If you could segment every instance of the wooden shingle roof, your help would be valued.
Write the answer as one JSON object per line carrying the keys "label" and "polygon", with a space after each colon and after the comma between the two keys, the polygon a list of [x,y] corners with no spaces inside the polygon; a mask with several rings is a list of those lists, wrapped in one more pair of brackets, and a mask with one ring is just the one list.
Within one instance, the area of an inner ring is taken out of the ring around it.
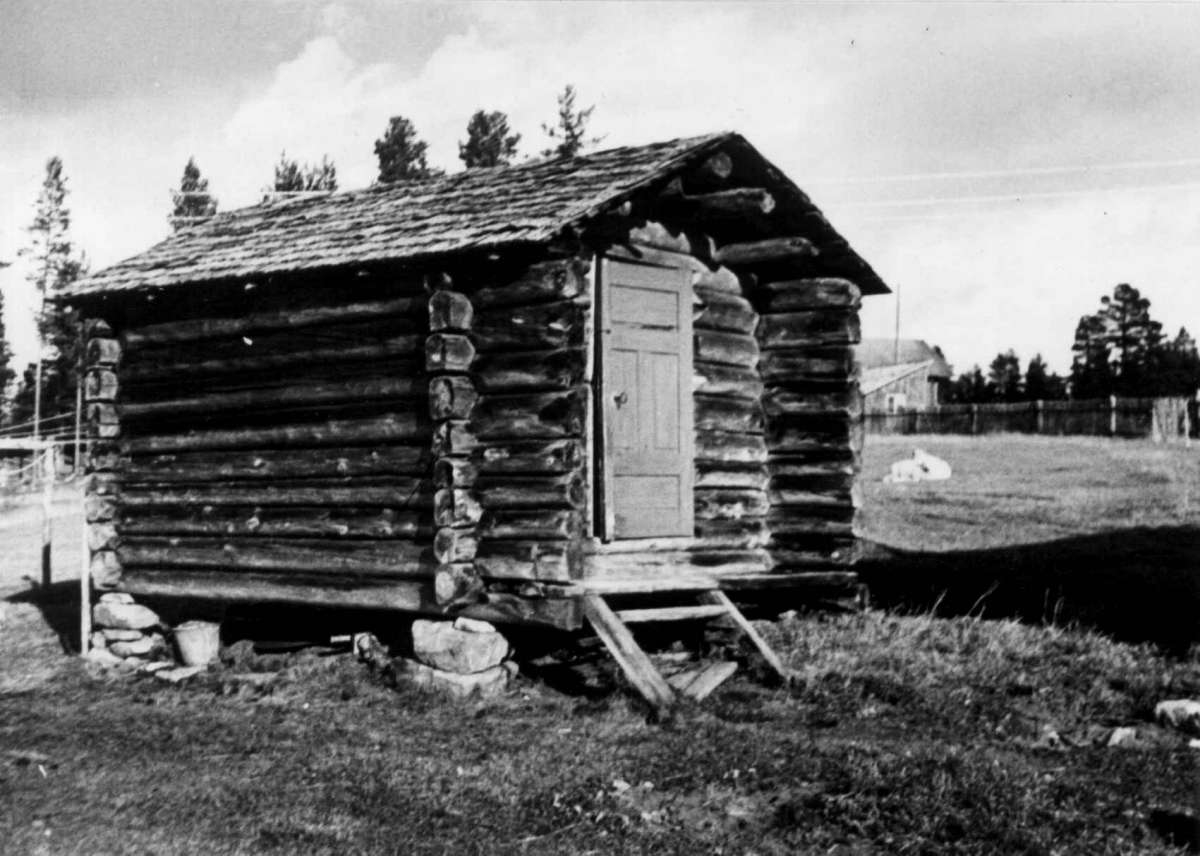
{"label": "wooden shingle roof", "polygon": [[[625,201],[640,190],[703,160],[726,143],[753,152],[746,140],[733,133],[722,133],[639,146],[616,148],[579,157],[535,161],[507,167],[470,170],[430,179],[311,197],[295,197],[224,212],[203,223],[182,230],[140,254],[81,279],[57,296],[61,301],[145,289],[381,262],[394,262],[550,242],[567,230]],[[797,187],[762,161],[806,206],[812,206]]]}

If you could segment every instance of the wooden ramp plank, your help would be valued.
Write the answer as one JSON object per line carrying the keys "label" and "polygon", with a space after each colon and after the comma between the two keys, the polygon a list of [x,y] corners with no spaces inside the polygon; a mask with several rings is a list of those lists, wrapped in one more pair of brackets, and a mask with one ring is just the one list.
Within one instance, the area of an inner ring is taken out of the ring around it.
{"label": "wooden ramp plank", "polygon": [[674,693],[617,615],[599,595],[589,594],[583,597],[582,603],[584,615],[608,649],[626,676],[659,717],[666,717],[675,702]]}
{"label": "wooden ramp plank", "polygon": [[684,672],[670,678],[668,682],[672,687],[683,695],[697,701],[702,701],[723,683],[735,674],[738,668],[737,663],[733,662],[717,662],[701,669]]}
{"label": "wooden ramp plank", "polygon": [[704,619],[709,619],[727,614],[725,608],[719,605],[699,605],[695,606],[679,606],[620,610],[615,613],[622,622],[629,623],[665,622]]}
{"label": "wooden ramp plank", "polygon": [[737,607],[723,591],[716,590],[698,593],[699,599],[708,603],[721,605],[735,624],[746,636],[760,653],[770,668],[784,681],[788,681],[788,674],[780,659],[766,641],[753,627]]}

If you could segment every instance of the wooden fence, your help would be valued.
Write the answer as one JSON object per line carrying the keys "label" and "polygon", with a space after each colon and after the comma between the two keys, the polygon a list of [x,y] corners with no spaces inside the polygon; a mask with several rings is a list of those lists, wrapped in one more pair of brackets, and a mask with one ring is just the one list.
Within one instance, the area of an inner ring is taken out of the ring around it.
{"label": "wooden fence", "polygon": [[864,414],[866,433],[875,435],[898,434],[981,434],[1006,432],[1052,435],[1076,435],[1150,438],[1157,442],[1168,442],[1197,436],[1198,423],[1194,403],[1185,398],[1127,398],[1111,397],[1099,399],[982,404],[978,405],[945,405],[927,410],[890,413],[877,412]]}

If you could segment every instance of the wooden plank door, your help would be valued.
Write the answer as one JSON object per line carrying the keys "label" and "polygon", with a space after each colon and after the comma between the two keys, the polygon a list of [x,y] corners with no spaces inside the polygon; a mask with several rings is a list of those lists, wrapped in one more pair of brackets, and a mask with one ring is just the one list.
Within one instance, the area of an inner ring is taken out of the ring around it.
{"label": "wooden plank door", "polygon": [[610,537],[621,538],[693,535],[692,315],[689,272],[605,259],[602,266],[601,357],[601,410],[604,422],[605,509]]}

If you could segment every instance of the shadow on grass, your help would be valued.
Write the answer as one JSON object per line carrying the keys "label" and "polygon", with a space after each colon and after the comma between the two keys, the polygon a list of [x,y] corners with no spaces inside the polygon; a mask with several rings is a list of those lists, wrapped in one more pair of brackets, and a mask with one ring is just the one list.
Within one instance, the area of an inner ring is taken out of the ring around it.
{"label": "shadow on grass", "polygon": [[80,649],[80,640],[79,583],[76,579],[53,583],[48,587],[37,586],[7,595],[3,599],[13,603],[22,603],[33,604],[41,612],[46,623],[57,635],[63,647],[64,652],[77,653]]}
{"label": "shadow on grass", "polygon": [[988,617],[1013,617],[1036,623],[1078,623],[1130,642],[1152,642],[1178,654],[1200,640],[1200,527],[1141,527],[1020,546],[970,551],[921,553],[874,545],[858,568],[876,606],[923,611],[935,608],[940,615],[982,614]]}

